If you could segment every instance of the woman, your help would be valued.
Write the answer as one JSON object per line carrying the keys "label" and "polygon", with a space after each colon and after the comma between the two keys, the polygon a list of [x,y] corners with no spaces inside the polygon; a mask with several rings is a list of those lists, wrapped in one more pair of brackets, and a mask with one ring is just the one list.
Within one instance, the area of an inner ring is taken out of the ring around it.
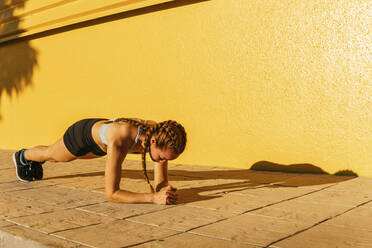
{"label": "woman", "polygon": [[[184,128],[177,122],[170,120],[158,123],[151,121],[145,121],[138,119],[121,118],[112,120],[104,119],[84,119],[77,122],[68,128],[63,137],[54,144],[49,146],[37,146],[30,149],[23,149],[13,154],[13,160],[16,167],[16,173],[19,180],[24,181],[40,180],[43,176],[43,171],[42,164],[46,161],[61,162],[65,162],[77,159],[88,159],[100,157],[107,154],[105,173],[105,190],[107,199],[111,202],[119,202],[130,203],[149,202],[159,204],[172,204],[176,203],[178,195],[177,190],[168,184],[167,172],[168,160],[176,159],[185,149],[186,141],[186,133]],[[142,164],[144,175],[151,189],[151,193],[137,193],[124,190],[120,190],[121,166],[125,158],[127,153],[142,153]],[[146,170],[146,151],[154,162],[154,179],[156,191],[153,188],[149,181]]]}

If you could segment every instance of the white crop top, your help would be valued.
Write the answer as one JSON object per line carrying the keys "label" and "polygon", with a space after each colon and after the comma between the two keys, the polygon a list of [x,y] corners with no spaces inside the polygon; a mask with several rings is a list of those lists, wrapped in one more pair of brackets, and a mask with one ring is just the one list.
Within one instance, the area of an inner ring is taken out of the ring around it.
{"label": "white crop top", "polygon": [[[103,143],[103,144],[107,145],[108,143],[106,137],[106,132],[107,126],[115,121],[115,119],[111,119],[109,123],[107,123],[103,124],[100,130],[100,137]],[[143,131],[141,127],[139,127],[138,130],[137,135],[134,142],[129,150],[129,151],[133,151],[132,150],[137,143]],[[146,121],[145,122],[146,124]]]}

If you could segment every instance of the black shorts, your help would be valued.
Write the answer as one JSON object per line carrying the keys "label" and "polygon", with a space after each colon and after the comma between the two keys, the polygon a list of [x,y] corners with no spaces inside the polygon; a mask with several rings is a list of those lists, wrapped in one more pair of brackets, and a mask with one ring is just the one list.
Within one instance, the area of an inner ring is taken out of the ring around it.
{"label": "black shorts", "polygon": [[109,120],[107,119],[100,119],[96,118],[94,119],[90,119],[84,119],[77,122],[70,126],[65,133],[63,137],[63,140],[66,147],[73,155],[78,156],[82,156],[90,152],[91,152],[99,156],[103,156],[107,154],[97,145],[92,136],[92,126],[97,122],[103,120]]}

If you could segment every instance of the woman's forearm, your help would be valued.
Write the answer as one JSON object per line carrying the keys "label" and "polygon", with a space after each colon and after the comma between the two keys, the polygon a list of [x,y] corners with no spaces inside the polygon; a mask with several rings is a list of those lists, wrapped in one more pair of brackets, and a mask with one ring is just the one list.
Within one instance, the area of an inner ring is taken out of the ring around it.
{"label": "woman's forearm", "polygon": [[129,191],[123,190],[118,190],[111,194],[111,196],[107,198],[110,202],[121,203],[153,203],[153,194],[151,193],[137,193]]}
{"label": "woman's forearm", "polygon": [[160,191],[160,189],[168,185],[168,161],[163,161],[161,162],[155,162],[154,165],[154,181],[156,192]]}

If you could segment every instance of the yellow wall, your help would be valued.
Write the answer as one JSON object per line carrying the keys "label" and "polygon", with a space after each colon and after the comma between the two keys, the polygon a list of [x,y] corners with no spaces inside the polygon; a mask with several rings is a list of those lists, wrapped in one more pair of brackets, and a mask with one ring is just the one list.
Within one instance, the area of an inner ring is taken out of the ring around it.
{"label": "yellow wall", "polygon": [[[284,1],[210,0],[177,6],[151,9],[145,13],[139,12],[133,16],[75,29],[26,41],[0,46],[0,112],[2,116],[0,123],[0,149],[13,149],[51,143],[63,135],[66,128],[76,120],[87,117],[138,117],[160,121],[174,118],[186,127],[189,142],[184,153],[175,163],[248,168],[257,161],[264,160],[282,164],[311,163],[331,173],[344,169],[352,170],[362,176],[372,177],[372,93],[371,70],[371,1]],[[6,94],[6,89],[13,93]]]}

